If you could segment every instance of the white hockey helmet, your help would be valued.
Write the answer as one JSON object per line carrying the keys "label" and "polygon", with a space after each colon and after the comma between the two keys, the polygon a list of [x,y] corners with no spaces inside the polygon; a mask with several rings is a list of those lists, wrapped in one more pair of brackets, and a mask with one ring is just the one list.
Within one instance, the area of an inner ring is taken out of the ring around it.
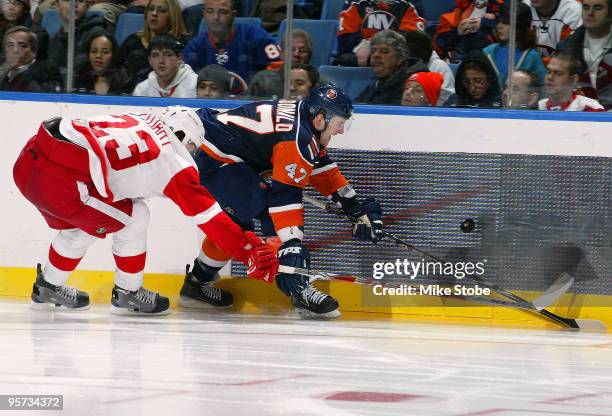
{"label": "white hockey helmet", "polygon": [[171,129],[171,130],[193,156],[203,143],[205,138],[205,130],[201,120],[194,110],[188,107],[182,106],[171,106],[166,108],[160,116],[160,120]]}

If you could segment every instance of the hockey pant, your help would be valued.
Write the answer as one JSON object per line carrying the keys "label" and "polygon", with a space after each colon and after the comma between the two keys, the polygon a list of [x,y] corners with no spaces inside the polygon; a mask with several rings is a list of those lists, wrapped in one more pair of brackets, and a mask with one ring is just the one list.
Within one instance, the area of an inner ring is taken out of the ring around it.
{"label": "hockey pant", "polygon": [[37,134],[29,140],[20,154],[13,168],[13,176],[18,189],[40,212],[50,227],[60,230],[51,245],[47,262],[44,269],[45,279],[54,285],[63,285],[72,271],[76,268],[87,249],[97,239],[113,233],[112,248],[116,264],[116,284],[126,290],[135,290],[142,286],[146,251],[146,232],[149,219],[149,209],[143,201],[127,199],[111,202],[106,201],[96,190],[89,175],[89,159],[85,150],[66,141],[57,139],[42,125]]}
{"label": "hockey pant", "polygon": [[[272,237],[276,235],[273,223],[268,213],[268,189],[254,170],[243,163],[224,164],[201,152],[196,158],[200,174],[200,182],[215,198],[226,213],[244,230],[254,230],[254,220],[259,220],[263,235]],[[198,259],[201,267],[194,267],[194,274],[199,281],[206,282],[214,279],[218,271],[229,261],[229,257],[213,244],[209,239],[205,238]]]}
{"label": "hockey pant", "polygon": [[[116,265],[115,274],[115,284],[123,289],[134,291],[140,288],[143,284],[144,269],[146,257],[146,247],[147,229],[149,218],[149,209],[142,200],[134,200],[132,215],[129,223],[123,228],[112,234],[112,250]],[[46,280],[55,285],[64,285],[71,272],[75,270],[88,249],[98,238],[78,229],[70,229],[68,230],[60,230],[50,245],[48,260],[43,271]]]}

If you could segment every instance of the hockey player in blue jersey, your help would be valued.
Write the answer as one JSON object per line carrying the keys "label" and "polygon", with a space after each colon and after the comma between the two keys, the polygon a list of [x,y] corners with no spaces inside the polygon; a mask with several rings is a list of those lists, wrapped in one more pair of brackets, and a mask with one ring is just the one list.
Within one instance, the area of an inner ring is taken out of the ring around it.
{"label": "hockey player in blue jersey", "polygon": [[[355,238],[377,241],[383,236],[380,204],[371,199],[358,200],[356,193],[326,151],[332,137],[345,131],[354,111],[352,103],[343,91],[328,83],[314,90],[307,98],[301,101],[287,100],[260,101],[220,113],[207,108],[197,111],[205,128],[205,139],[196,156],[202,184],[211,192],[230,216],[245,229],[253,228],[252,219],[259,219],[264,236],[277,236],[280,241],[278,256],[280,265],[310,269],[310,253],[302,243],[304,222],[302,190],[309,184],[323,195],[340,204],[346,213],[360,221],[352,227]],[[206,238],[201,252],[185,279],[178,304],[185,307],[230,307],[233,301],[232,294],[212,286],[218,271],[230,258]],[[308,317],[333,318],[339,316],[338,303],[333,297],[321,292],[300,275],[279,273],[276,279],[279,289],[291,298],[298,314]],[[266,184],[261,177],[268,177]]]}

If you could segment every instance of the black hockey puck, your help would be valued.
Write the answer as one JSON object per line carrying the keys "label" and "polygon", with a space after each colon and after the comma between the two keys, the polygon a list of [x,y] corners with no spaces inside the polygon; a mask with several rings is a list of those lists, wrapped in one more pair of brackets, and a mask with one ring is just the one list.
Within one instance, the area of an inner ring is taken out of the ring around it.
{"label": "black hockey puck", "polygon": [[467,219],[463,221],[460,226],[461,231],[465,233],[469,233],[473,231],[475,227],[475,223],[474,220],[470,219]]}

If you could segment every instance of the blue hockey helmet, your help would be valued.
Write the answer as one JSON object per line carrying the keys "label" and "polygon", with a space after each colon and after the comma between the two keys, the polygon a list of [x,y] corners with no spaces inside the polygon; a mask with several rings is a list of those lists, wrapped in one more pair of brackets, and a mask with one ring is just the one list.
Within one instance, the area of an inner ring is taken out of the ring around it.
{"label": "blue hockey helmet", "polygon": [[353,106],[352,101],[344,91],[331,83],[327,83],[312,90],[308,97],[304,101],[304,105],[309,114],[311,120],[315,118],[319,113],[323,114],[327,126],[333,116],[338,116],[346,120],[350,119],[353,113]]}

